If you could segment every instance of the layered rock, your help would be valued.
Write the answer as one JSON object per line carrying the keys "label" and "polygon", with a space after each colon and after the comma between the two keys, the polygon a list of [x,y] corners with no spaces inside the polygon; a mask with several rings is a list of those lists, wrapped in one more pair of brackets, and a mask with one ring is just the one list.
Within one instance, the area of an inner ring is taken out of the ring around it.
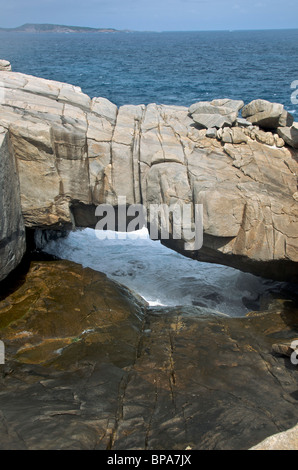
{"label": "layered rock", "polygon": [[199,126],[199,127],[208,129],[211,128],[220,128],[224,127],[231,126],[236,122],[240,109],[244,106],[244,102],[239,100],[222,99],[218,99],[210,102],[199,102],[194,104],[189,107],[189,112],[194,120]]}
{"label": "layered rock", "polygon": [[290,146],[296,149],[298,149],[298,129],[295,125],[291,127],[279,127],[278,130],[278,135]]}
{"label": "layered rock", "polygon": [[258,99],[253,101],[247,105],[243,107],[242,112],[242,116],[252,123],[258,125],[263,128],[270,129],[275,129],[279,127],[291,127],[294,121],[293,116],[285,110],[283,105],[278,103],[272,103],[262,99]]}
{"label": "layered rock", "polygon": [[127,290],[108,279],[102,274],[67,261],[33,262],[24,283],[0,303],[0,317],[1,339],[5,344],[5,365],[0,367],[0,450],[24,449],[29,450],[186,450],[242,450],[250,448],[270,435],[294,427],[297,419],[297,369],[288,359],[272,354],[272,343],[296,335],[297,311],[291,302],[273,304],[269,312],[242,318],[229,318],[200,307],[148,308]]}
{"label": "layered rock", "polygon": [[21,211],[19,184],[15,161],[10,152],[9,134],[4,128],[0,127],[0,212],[1,216],[0,233],[0,281],[6,277],[20,262],[24,254],[26,246],[25,239],[25,232],[24,223]]}
{"label": "layered rock", "polygon": [[277,149],[276,136],[272,148],[267,145],[271,138],[268,134],[255,137],[258,130],[244,125],[240,129],[237,115],[243,103],[230,100],[216,100],[211,104],[195,105],[193,111],[207,107],[222,109],[224,119],[230,114],[238,127],[220,129],[224,139],[206,137],[206,130],[198,129],[187,108],[152,104],[135,106],[128,105],[118,108],[103,97],[91,99],[77,87],[13,72],[0,72],[1,88],[0,124],[8,130],[11,142],[11,155],[15,155],[19,176],[22,212],[26,227],[49,229],[71,229],[74,225],[95,226],[95,208],[98,204],[107,203],[117,206],[119,197],[125,197],[127,204],[144,204],[148,209],[151,204],[204,204],[204,243],[201,250],[185,250],[187,238],[164,240],[172,248],[196,259],[227,264],[265,276],[283,279],[293,279],[297,272],[298,249],[297,232],[297,151],[285,146]]}
{"label": "layered rock", "polygon": [[296,149],[298,148],[298,138],[297,123],[294,123],[294,117],[284,109],[283,105],[276,103],[271,103],[265,100],[258,99],[251,102],[242,109],[242,116],[255,125],[265,130],[269,129],[274,130],[274,134],[257,129],[255,137],[261,142],[271,145],[275,145],[278,147],[282,147],[285,143],[289,146]]}

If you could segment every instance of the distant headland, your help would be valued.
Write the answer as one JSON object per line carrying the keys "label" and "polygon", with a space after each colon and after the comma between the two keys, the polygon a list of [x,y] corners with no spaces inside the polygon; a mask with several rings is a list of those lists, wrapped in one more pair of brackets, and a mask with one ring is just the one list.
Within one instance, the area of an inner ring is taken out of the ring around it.
{"label": "distant headland", "polygon": [[27,23],[15,28],[0,28],[0,32],[14,32],[37,33],[105,33],[126,32],[130,32],[130,30],[119,30],[111,28],[95,28],[87,27],[73,26],[50,24],[33,24]]}

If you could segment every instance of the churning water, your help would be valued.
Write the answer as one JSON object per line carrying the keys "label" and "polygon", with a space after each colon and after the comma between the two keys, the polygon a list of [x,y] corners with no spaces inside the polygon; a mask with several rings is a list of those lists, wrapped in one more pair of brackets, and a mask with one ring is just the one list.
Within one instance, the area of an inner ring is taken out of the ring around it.
{"label": "churning water", "polygon": [[185,257],[165,247],[158,241],[150,240],[147,229],[127,234],[107,231],[107,238],[103,240],[98,239],[95,230],[89,228],[70,232],[66,238],[62,238],[48,242],[43,251],[63,259],[67,259],[104,273],[110,278],[124,285],[141,296],[152,306],[201,306],[231,316],[242,316],[251,311],[259,308],[261,298],[265,298],[281,291],[286,284],[260,278],[248,273],[244,273],[233,268],[214,264],[200,262]]}

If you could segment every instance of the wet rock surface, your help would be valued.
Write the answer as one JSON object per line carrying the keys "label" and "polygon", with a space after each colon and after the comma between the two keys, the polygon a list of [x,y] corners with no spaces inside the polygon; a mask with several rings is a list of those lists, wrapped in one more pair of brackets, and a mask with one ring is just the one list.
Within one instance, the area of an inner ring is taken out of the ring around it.
{"label": "wet rock surface", "polygon": [[269,436],[293,427],[297,421],[297,369],[288,358],[273,351],[272,345],[287,342],[298,336],[298,309],[292,302],[275,301],[266,314],[256,313],[241,319],[215,315],[203,308],[150,308],[125,288],[109,280],[103,275],[67,261],[33,262],[22,284],[0,302],[0,338],[5,343],[6,361],[0,368],[0,449],[182,449],[248,449]]}

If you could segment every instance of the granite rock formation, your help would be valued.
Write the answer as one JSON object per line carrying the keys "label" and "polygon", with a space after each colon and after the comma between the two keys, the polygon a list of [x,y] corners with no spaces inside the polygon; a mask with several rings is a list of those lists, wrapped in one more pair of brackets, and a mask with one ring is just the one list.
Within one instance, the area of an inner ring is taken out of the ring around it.
{"label": "granite rock formation", "polygon": [[[226,264],[261,275],[278,279],[293,279],[297,274],[298,249],[297,150],[289,146],[274,132],[265,132],[257,126],[249,126],[236,117],[243,103],[230,100],[216,100],[212,105],[216,110],[225,108],[225,116],[230,115],[233,127],[219,129],[214,138],[206,137],[206,129],[199,129],[187,107],[159,105],[127,105],[119,108],[104,98],[90,98],[76,86],[12,72],[0,72],[0,123],[9,133],[11,159],[15,158],[19,179],[22,215],[26,227],[48,229],[70,229],[74,226],[95,226],[95,208],[98,204],[107,203],[117,206],[119,196],[126,197],[127,204],[143,204],[148,208],[150,204],[204,204],[204,243],[201,250],[184,251],[184,240],[171,239],[163,241],[172,248],[196,259]],[[208,111],[210,104],[195,105],[193,111]]]}
{"label": "granite rock formation", "polygon": [[99,273],[67,261],[33,262],[23,283],[0,303],[0,320],[1,336],[6,348],[6,362],[0,369],[1,398],[0,403],[0,450],[53,450],[122,450],[226,450],[249,449],[269,436],[293,427],[297,420],[297,369],[288,358],[272,353],[272,344],[297,335],[297,308],[289,302],[275,302],[266,314],[257,314],[242,318],[228,318],[199,307],[149,308],[125,289]]}
{"label": "granite rock formation", "polygon": [[242,116],[252,123],[260,126],[266,129],[275,129],[279,127],[291,127],[294,121],[293,116],[285,110],[283,105],[278,103],[272,103],[262,99],[254,100],[242,109]]}
{"label": "granite rock formation", "polygon": [[0,281],[6,277],[21,261],[25,251],[26,247],[24,222],[21,211],[20,199],[19,182],[14,159],[11,158],[9,137],[8,133],[4,128],[0,127],[0,212],[1,216],[0,233]]}
{"label": "granite rock formation", "polygon": [[298,424],[296,426],[286,431],[275,434],[270,436],[260,443],[250,449],[251,450],[277,450],[281,451],[290,450],[298,450]]}
{"label": "granite rock formation", "polygon": [[279,127],[278,130],[278,135],[290,146],[296,149],[298,149],[298,127],[294,125],[290,127]]}
{"label": "granite rock formation", "polygon": [[236,122],[240,109],[244,107],[244,102],[235,100],[223,99],[219,99],[209,102],[199,102],[194,104],[190,106],[189,111],[191,115],[193,120],[197,123],[199,127],[204,128],[219,128],[231,126]]}

